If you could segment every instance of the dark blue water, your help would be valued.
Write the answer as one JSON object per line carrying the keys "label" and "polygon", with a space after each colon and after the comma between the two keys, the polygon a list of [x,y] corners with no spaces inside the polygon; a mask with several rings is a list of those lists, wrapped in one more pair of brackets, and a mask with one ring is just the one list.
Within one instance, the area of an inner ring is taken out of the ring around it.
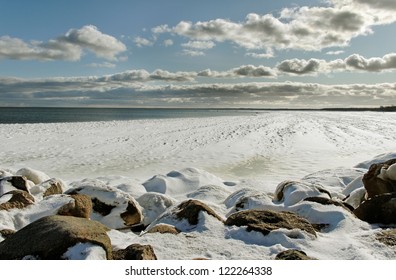
{"label": "dark blue water", "polygon": [[151,119],[175,118],[198,117],[227,116],[253,113],[245,110],[223,109],[153,109],[131,108],[37,108],[27,107],[23,108],[17,107],[0,107],[0,123],[6,124],[17,123],[46,123],[69,122],[111,121],[118,120]]}

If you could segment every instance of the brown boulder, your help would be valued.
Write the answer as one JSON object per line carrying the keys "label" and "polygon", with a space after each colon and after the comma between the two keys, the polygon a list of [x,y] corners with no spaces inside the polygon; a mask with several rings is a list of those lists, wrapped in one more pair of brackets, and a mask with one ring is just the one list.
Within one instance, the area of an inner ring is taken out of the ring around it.
{"label": "brown boulder", "polygon": [[204,203],[200,201],[191,199],[184,202],[183,202],[177,206],[176,216],[179,220],[183,219],[187,219],[190,224],[193,225],[197,225],[199,221],[199,214],[202,210],[203,211],[223,222],[223,219],[218,215],[208,206]]}
{"label": "brown boulder", "polygon": [[163,234],[167,233],[176,235],[180,233],[180,230],[179,230],[175,227],[171,225],[163,224],[160,224],[156,225],[146,232],[147,233],[159,233]]}
{"label": "brown boulder", "polygon": [[367,197],[370,198],[377,195],[387,193],[396,192],[396,181],[389,178],[386,174],[386,170],[392,165],[396,163],[396,159],[392,159],[382,163],[372,164],[369,169],[367,173],[365,173],[362,179],[365,188],[367,192]]}
{"label": "brown boulder", "polygon": [[256,231],[260,232],[264,235],[268,234],[272,231],[280,228],[293,229],[299,229],[304,231],[315,236],[316,238],[316,232],[312,225],[305,219],[293,213],[284,211],[280,212],[276,212],[268,210],[246,210],[237,212],[228,217],[226,221],[225,220],[225,225],[230,226],[234,225],[237,226],[247,226],[247,231]]}
{"label": "brown boulder", "polygon": [[58,210],[58,214],[60,215],[69,216],[80,217],[89,219],[92,212],[92,202],[90,198],[86,195],[79,194],[71,195],[71,197],[75,200],[63,206]]}
{"label": "brown boulder", "polygon": [[387,193],[374,196],[368,199],[362,203],[353,211],[356,216],[360,219],[369,223],[374,223],[389,224],[396,223],[396,192],[392,193]]}
{"label": "brown boulder", "polygon": [[154,250],[151,245],[132,244],[127,247],[127,248],[119,250],[113,252],[113,259],[116,260],[157,260]]}
{"label": "brown boulder", "polygon": [[26,206],[34,204],[34,197],[29,194],[28,192],[20,190],[14,190],[16,191],[11,191],[5,194],[11,194],[12,196],[10,200],[2,204],[0,204],[0,210],[9,210],[15,208],[21,209],[26,207]]}
{"label": "brown boulder", "polygon": [[55,215],[42,218],[28,225],[0,243],[0,259],[4,259],[12,260],[21,259],[26,256],[30,255],[40,259],[54,260],[61,259],[63,254],[71,247],[80,242],[83,243],[88,242],[102,246],[106,253],[108,259],[112,259],[112,251],[110,239],[106,233],[109,229],[101,223],[77,217]]}
{"label": "brown boulder", "polygon": [[306,253],[300,250],[290,249],[292,250],[287,250],[279,253],[276,255],[275,260],[313,260],[313,258],[308,257]]}
{"label": "brown boulder", "polygon": [[111,228],[118,229],[135,225],[141,223],[144,218],[140,206],[136,200],[130,195],[113,187],[106,185],[102,182],[98,182],[94,181],[74,188],[67,191],[66,193],[71,195],[76,194],[83,194],[89,196],[93,204],[92,208],[94,213],[99,215],[95,215],[95,219]]}

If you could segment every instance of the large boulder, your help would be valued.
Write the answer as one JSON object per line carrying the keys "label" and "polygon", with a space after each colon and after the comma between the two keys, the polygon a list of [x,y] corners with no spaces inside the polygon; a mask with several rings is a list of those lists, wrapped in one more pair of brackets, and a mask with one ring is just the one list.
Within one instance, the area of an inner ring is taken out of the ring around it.
{"label": "large boulder", "polygon": [[11,197],[10,198],[7,202],[0,204],[0,210],[9,210],[15,208],[21,209],[33,204],[34,204],[34,197],[27,192],[25,191],[18,190],[14,190],[7,193],[3,196],[9,195]]}
{"label": "large boulder", "polygon": [[151,192],[147,192],[139,197],[137,200],[139,204],[143,209],[143,213],[144,217],[143,224],[148,225],[153,222],[156,218],[167,210],[167,209],[176,204],[176,200],[166,195],[159,193]]}
{"label": "large boulder", "polygon": [[183,219],[187,219],[190,224],[193,225],[197,225],[199,220],[199,214],[202,210],[203,211],[219,220],[219,221],[223,221],[223,219],[212,210],[209,206],[202,202],[197,200],[190,199],[190,200],[185,201],[178,205],[177,207],[178,211],[176,211],[176,215],[179,220]]}
{"label": "large boulder", "polygon": [[283,228],[291,230],[294,229],[299,229],[308,233],[316,237],[316,233],[314,227],[305,219],[293,213],[284,211],[279,212],[275,212],[270,210],[245,210],[243,211],[237,212],[228,217],[226,221],[225,220],[225,225],[230,226],[234,225],[239,227],[243,226],[247,226],[247,231],[256,231],[260,232],[264,235],[268,235],[271,231]]}
{"label": "large boulder", "polygon": [[396,192],[396,159],[391,159],[382,163],[376,163],[371,165],[367,173],[365,173],[362,179],[365,188],[367,192],[367,197],[370,198],[377,195],[387,193]]}
{"label": "large boulder", "polygon": [[142,209],[136,200],[130,195],[114,187],[112,187],[98,180],[91,181],[83,181],[76,184],[74,188],[69,189],[66,193],[71,195],[74,194],[83,194],[90,197],[93,205],[93,212],[90,218],[102,223],[107,226],[114,229],[119,229],[132,226],[141,223],[143,219]]}
{"label": "large boulder", "polygon": [[354,214],[360,219],[365,221],[369,223],[374,223],[389,224],[396,223],[396,193],[395,192],[391,193],[387,193],[374,196],[368,199],[362,203],[354,210]]}
{"label": "large boulder", "polygon": [[116,260],[157,260],[154,250],[151,245],[132,244],[127,247],[127,248],[119,250],[113,252],[113,258]]}
{"label": "large boulder", "polygon": [[26,226],[0,243],[0,259],[4,259],[12,260],[21,259],[27,256],[32,256],[39,259],[55,260],[62,259],[63,254],[71,247],[80,242],[84,243],[88,242],[94,244],[100,245],[106,251],[107,259],[112,259],[112,252],[111,241],[107,234],[110,229],[100,223],[82,218],[55,215],[42,218]]}
{"label": "large boulder", "polygon": [[291,206],[296,204],[304,199],[308,197],[320,196],[321,197],[331,198],[331,194],[320,186],[316,184],[306,183],[308,182],[290,181],[285,181],[280,183],[277,187],[275,191],[274,200],[279,202],[283,202],[285,206]]}

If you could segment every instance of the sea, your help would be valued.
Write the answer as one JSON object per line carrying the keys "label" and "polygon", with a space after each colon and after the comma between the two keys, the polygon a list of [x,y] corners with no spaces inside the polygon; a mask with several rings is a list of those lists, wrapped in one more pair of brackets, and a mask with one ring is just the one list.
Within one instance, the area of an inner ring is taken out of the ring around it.
{"label": "sea", "polygon": [[227,109],[191,109],[147,108],[65,108],[43,107],[0,107],[0,124],[29,123],[52,123],[75,122],[115,121],[122,120],[151,119],[180,118],[210,117],[217,116],[229,116],[255,113],[249,110]]}

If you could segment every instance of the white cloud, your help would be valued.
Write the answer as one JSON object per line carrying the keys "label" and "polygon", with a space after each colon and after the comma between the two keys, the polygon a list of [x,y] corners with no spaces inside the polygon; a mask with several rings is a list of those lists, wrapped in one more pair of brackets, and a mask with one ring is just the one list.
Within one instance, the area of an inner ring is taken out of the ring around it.
{"label": "white cloud", "polygon": [[[365,36],[373,32],[372,26],[396,22],[396,15],[393,10],[395,1],[391,0],[380,1],[368,0],[332,0],[330,6],[324,7],[301,7],[281,10],[279,18],[272,14],[261,15],[253,13],[247,15],[244,21],[236,22],[221,18],[193,23],[188,21],[182,21],[173,27],[165,26],[160,26],[153,29],[154,33],[170,33],[185,37],[192,41],[229,42],[249,50],[248,55],[255,57],[260,57],[259,53],[251,50],[288,49],[317,51],[331,47],[346,47],[354,37]],[[263,53],[261,57],[266,57]]]}
{"label": "white cloud", "polygon": [[210,41],[190,41],[181,45],[185,48],[195,49],[204,50],[213,48],[216,44],[214,42]]}
{"label": "white cloud", "polygon": [[169,47],[173,45],[174,44],[173,40],[169,39],[165,39],[163,43],[165,47]]}
{"label": "white cloud", "polygon": [[80,59],[84,50],[88,50],[92,52],[97,56],[109,60],[117,60],[117,55],[125,51],[126,51],[126,46],[115,38],[101,32],[95,27],[95,26],[90,25],[82,27],[81,29],[71,29],[64,35],[46,42],[33,41],[29,43],[17,38],[13,38],[9,36],[4,36],[0,37],[0,58],[23,60],[65,60],[76,61]]}
{"label": "white cloud", "polygon": [[320,67],[320,65],[325,63],[325,61],[321,60],[313,59],[307,60],[309,61],[302,59],[292,59],[290,60],[285,60],[278,64],[277,68],[282,72],[299,75],[314,74],[318,74]]}
{"label": "white cloud", "polygon": [[267,48],[266,52],[265,53],[261,53],[251,52],[246,53],[246,56],[249,56],[255,58],[270,58],[274,57],[274,52],[272,48]]}
{"label": "white cloud", "polygon": [[145,38],[139,37],[139,36],[134,39],[134,41],[135,45],[139,47],[149,46],[153,46],[154,44],[153,42]]}
{"label": "white cloud", "polygon": [[345,52],[346,51],[340,50],[336,51],[329,51],[325,54],[330,55],[339,55]]}
{"label": "white cloud", "polygon": [[396,53],[388,54],[381,58],[377,57],[371,58],[368,59],[364,57],[357,54],[351,55],[345,60],[345,64],[350,68],[362,71],[373,72],[378,72],[387,71],[391,70],[396,69]]}
{"label": "white cloud", "polygon": [[203,56],[206,54],[202,51],[192,50],[188,49],[184,49],[183,51],[183,55],[195,57],[198,56]]}
{"label": "white cloud", "polygon": [[314,59],[307,60],[301,59],[284,60],[277,65],[277,69],[281,72],[297,75],[313,75],[330,73],[335,72],[349,71],[350,72],[387,72],[396,70],[396,53],[391,53],[381,57],[366,58],[358,54],[354,54],[348,57],[344,60],[340,59],[328,61],[324,60]]}
{"label": "white cloud", "polygon": [[103,63],[92,63],[87,65],[88,67],[97,68],[115,68],[116,66],[117,65],[109,62],[105,62]]}

